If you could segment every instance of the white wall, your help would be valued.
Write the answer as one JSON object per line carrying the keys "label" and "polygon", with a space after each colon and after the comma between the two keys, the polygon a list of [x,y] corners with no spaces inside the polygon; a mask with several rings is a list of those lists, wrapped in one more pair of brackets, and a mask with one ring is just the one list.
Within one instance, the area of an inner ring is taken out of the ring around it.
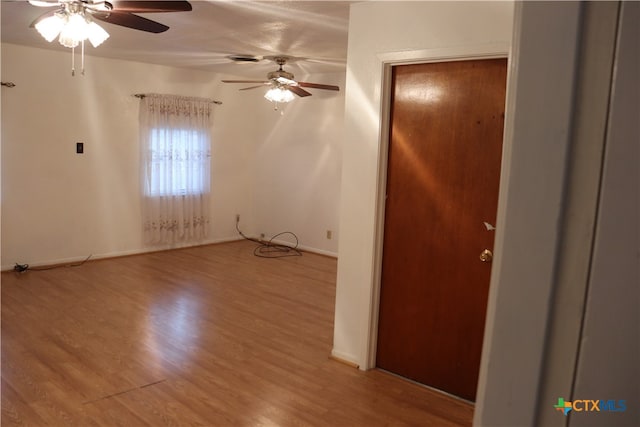
{"label": "white wall", "polygon": [[[310,89],[314,96],[295,100],[276,111],[263,101],[265,112],[256,118],[254,125],[264,133],[256,148],[256,162],[253,170],[254,174],[256,232],[265,234],[267,238],[283,231],[291,231],[296,234],[302,248],[323,248],[319,252],[336,256],[338,251],[341,160],[342,154],[344,106],[344,74],[320,74],[311,76],[295,76],[301,80],[337,85],[341,88],[340,92],[316,90]],[[282,236],[283,240],[293,242],[290,236]],[[327,230],[331,230],[332,238],[327,240]],[[262,97],[262,90],[256,95]]]}
{"label": "white wall", "polygon": [[370,344],[370,319],[375,306],[376,215],[380,166],[383,154],[381,122],[383,122],[381,85],[382,81],[382,57],[395,53],[411,60],[411,51],[430,51],[463,50],[490,54],[494,46],[509,46],[511,34],[513,7],[511,2],[394,2],[357,3],[351,6],[349,37],[345,110],[345,140],[343,156],[339,254],[333,355],[356,363],[362,368],[371,367],[367,355]]}
{"label": "white wall", "polygon": [[[86,60],[86,75],[70,76],[71,52],[59,52],[2,44],[2,79],[16,83],[16,88],[2,90],[2,268],[11,268],[15,262],[37,265],[82,259],[90,254],[99,257],[154,250],[142,244],[138,179],[138,99],[131,94],[154,92],[209,97],[223,101],[223,105],[214,107],[212,161],[212,218],[209,242],[236,239],[235,214],[240,213],[244,230],[251,234],[257,232],[256,224],[266,231],[292,226],[277,221],[271,226],[271,218],[279,218],[300,200],[298,195],[290,199],[287,193],[272,197],[272,210],[265,213],[255,196],[271,192],[271,182],[261,181],[255,166],[262,163],[256,156],[264,154],[264,142],[276,126],[269,103],[262,98],[257,102],[242,95],[237,86],[220,84],[221,76],[211,73],[88,56]],[[326,163],[341,163],[335,131],[319,128],[318,123],[302,120],[289,123],[281,133],[299,134],[301,129],[307,129],[314,151],[295,150],[293,140],[280,156],[288,163],[310,165],[320,150],[331,151]],[[323,228],[337,229],[337,201],[323,196],[305,198],[306,207],[316,213],[314,219]],[[294,232],[305,237],[303,244],[319,251],[335,252],[334,242],[310,238],[317,226],[302,222],[294,224]],[[339,180],[329,168],[320,168],[312,182],[327,184],[318,193],[339,193]],[[311,108],[312,113],[331,113],[335,109],[309,106],[307,100],[290,104],[288,114],[294,116],[299,108]],[[339,124],[342,117],[340,96],[330,101],[337,105],[335,117],[326,119]],[[78,140],[85,143],[85,154],[75,154],[75,144]],[[299,174],[300,186],[306,186],[308,176]],[[323,105],[322,95],[308,100],[320,99],[315,105]]]}

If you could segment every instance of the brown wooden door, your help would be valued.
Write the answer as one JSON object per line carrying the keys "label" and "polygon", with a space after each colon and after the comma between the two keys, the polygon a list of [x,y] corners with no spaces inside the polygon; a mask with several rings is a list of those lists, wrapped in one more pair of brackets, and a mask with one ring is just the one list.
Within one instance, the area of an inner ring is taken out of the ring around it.
{"label": "brown wooden door", "polygon": [[469,400],[475,400],[485,319],[491,264],[480,260],[481,251],[493,248],[494,234],[485,224],[495,225],[499,183],[506,83],[506,58],[399,66],[393,68],[391,119],[378,338],[377,363],[379,367]]}

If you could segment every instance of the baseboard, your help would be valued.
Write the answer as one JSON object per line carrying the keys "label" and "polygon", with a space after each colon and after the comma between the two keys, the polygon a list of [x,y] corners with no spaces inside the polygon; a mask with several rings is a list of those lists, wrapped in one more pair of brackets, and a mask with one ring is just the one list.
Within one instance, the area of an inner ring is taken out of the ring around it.
{"label": "baseboard", "polygon": [[[297,248],[303,251],[312,253],[329,257],[334,258],[338,258],[338,254],[334,252],[302,245],[298,245]],[[289,246],[293,246],[293,242],[282,240],[276,239],[271,241],[271,243]]]}
{"label": "baseboard", "polygon": [[[181,243],[170,245],[165,245],[149,247],[145,247],[131,250],[110,252],[101,254],[91,254],[90,260],[114,258],[144,254],[184,248],[224,243],[243,240],[241,236],[235,237],[211,239],[198,242]],[[88,256],[74,257],[35,262],[28,262],[30,267],[42,267],[61,266],[78,263],[86,260]],[[333,258],[337,258],[337,253],[320,249],[299,245],[298,248],[303,251],[317,254]],[[13,271],[15,264],[10,265],[2,265],[0,271]],[[289,246],[293,243],[282,240],[274,240],[273,243],[287,245]]]}
{"label": "baseboard", "polygon": [[353,368],[358,369],[359,367],[359,365],[354,363],[347,360],[342,359],[332,355],[329,355],[329,359],[333,360],[340,363],[350,367]]}
{"label": "baseboard", "polygon": [[339,255],[335,252],[314,248],[306,246],[299,246],[299,248],[303,251],[312,253],[325,256],[328,257],[337,259]]}
{"label": "baseboard", "polygon": [[[90,260],[106,259],[137,255],[184,248],[201,246],[224,243],[242,240],[242,236],[229,238],[209,239],[198,242],[181,243],[172,245],[165,245],[149,247],[145,247],[131,250],[110,252],[101,254],[91,254]],[[30,267],[42,267],[63,266],[80,262],[85,261],[88,256],[74,257],[35,262],[28,262]],[[10,265],[3,265],[0,269],[2,272],[7,271],[13,271],[15,264]]]}
{"label": "baseboard", "polygon": [[357,359],[353,356],[332,349],[331,353],[329,357],[331,359],[349,366],[359,369],[360,365],[355,360]]}

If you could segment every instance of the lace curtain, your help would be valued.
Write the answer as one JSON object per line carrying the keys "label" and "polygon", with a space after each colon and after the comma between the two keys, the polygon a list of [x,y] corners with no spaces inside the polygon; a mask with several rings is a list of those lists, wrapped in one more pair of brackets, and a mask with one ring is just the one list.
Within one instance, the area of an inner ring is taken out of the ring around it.
{"label": "lace curtain", "polygon": [[209,223],[210,181],[210,148],[211,104],[208,100],[168,95],[147,95],[141,100],[139,112],[141,153],[142,206],[144,241],[148,244],[163,244],[184,241],[201,240],[208,235]]}

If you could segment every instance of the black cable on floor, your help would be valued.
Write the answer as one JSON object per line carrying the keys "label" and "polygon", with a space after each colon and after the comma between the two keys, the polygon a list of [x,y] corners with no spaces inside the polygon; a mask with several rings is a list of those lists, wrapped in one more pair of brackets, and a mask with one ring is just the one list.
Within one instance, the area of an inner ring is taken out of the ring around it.
{"label": "black cable on floor", "polygon": [[83,260],[77,263],[56,265],[51,266],[47,267],[31,267],[27,264],[20,264],[16,263],[14,267],[14,271],[20,273],[27,271],[42,271],[56,269],[58,268],[77,267],[84,265],[92,256],[92,253]]}
{"label": "black cable on floor", "polygon": [[[292,232],[287,231],[276,234],[267,241],[260,240],[246,236],[239,228],[239,221],[236,221],[236,230],[244,239],[259,244],[254,250],[254,255],[258,257],[269,258],[277,258],[295,256],[302,256],[302,252],[297,248],[299,243],[297,236]],[[296,242],[294,247],[282,244],[273,243],[273,240],[278,237],[287,234],[292,235]]]}

